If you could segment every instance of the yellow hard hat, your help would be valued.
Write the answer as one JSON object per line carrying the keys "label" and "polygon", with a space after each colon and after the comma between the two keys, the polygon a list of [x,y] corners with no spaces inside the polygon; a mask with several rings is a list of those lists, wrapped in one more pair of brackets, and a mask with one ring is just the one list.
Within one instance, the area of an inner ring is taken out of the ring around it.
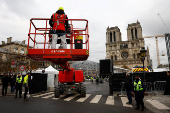
{"label": "yellow hard hat", "polygon": [[64,12],[64,8],[63,7],[59,7],[58,11],[59,10],[63,10]]}

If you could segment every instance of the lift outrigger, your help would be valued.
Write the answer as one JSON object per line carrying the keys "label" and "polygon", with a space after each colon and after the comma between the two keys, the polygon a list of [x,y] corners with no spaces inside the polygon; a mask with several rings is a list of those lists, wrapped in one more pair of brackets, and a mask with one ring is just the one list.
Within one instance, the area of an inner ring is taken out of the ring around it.
{"label": "lift outrigger", "polygon": [[[55,90],[54,93],[56,98],[59,98],[61,94],[65,93],[66,94],[78,93],[82,96],[80,97],[85,97],[86,95],[86,88],[83,82],[84,77],[83,76],[83,71],[81,70],[74,70],[74,68],[71,68],[69,63],[67,62],[70,61],[82,61],[87,60],[87,59],[89,55],[89,40],[88,25],[88,21],[85,19],[62,19],[64,22],[64,20],[68,20],[70,27],[70,31],[69,33],[65,33],[67,38],[67,44],[71,44],[70,45],[68,49],[51,49],[50,46],[51,45],[50,38],[50,30],[52,30],[52,28],[48,25],[48,21],[54,19],[44,18],[32,18],[30,21],[30,27],[28,35],[28,39],[27,54],[31,59],[39,61],[50,61],[61,66],[64,69],[61,71],[59,71],[58,79],[59,81],[59,85],[55,86]],[[74,28],[73,25],[74,22],[85,22],[85,24],[84,28]],[[44,24],[46,26],[44,27],[36,27],[36,22],[40,22],[43,24],[37,24],[40,25]],[[61,39],[58,39],[57,44],[61,43]],[[43,38],[45,40],[42,42]],[[29,48],[31,46],[34,48]]]}

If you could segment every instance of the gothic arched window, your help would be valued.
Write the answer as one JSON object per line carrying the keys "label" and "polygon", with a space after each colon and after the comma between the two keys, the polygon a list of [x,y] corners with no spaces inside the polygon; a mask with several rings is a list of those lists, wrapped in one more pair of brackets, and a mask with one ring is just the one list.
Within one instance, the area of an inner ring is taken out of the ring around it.
{"label": "gothic arched window", "polygon": [[135,34],[136,40],[138,38],[137,35],[137,29],[135,27]]}
{"label": "gothic arched window", "polygon": [[113,56],[111,56],[111,60],[113,60]]}
{"label": "gothic arched window", "polygon": [[133,54],[134,60],[135,58],[135,54]]}
{"label": "gothic arched window", "polygon": [[115,60],[117,60],[117,56],[115,54]]}
{"label": "gothic arched window", "polygon": [[139,59],[139,52],[137,55],[137,59]]}
{"label": "gothic arched window", "polygon": [[116,33],[114,31],[113,35],[114,39],[114,42],[116,42]]}
{"label": "gothic arched window", "polygon": [[110,32],[110,42],[112,42],[112,32]]}
{"label": "gothic arched window", "polygon": [[133,29],[131,29],[132,40],[134,40]]}

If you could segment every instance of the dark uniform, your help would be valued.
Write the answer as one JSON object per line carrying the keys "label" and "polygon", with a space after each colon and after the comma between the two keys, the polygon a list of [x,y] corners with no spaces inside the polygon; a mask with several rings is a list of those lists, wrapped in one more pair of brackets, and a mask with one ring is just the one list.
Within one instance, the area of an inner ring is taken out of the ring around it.
{"label": "dark uniform", "polygon": [[167,77],[165,90],[164,95],[170,95],[170,71],[167,72]]}
{"label": "dark uniform", "polygon": [[136,109],[137,111],[140,107],[141,104],[142,110],[143,112],[144,110],[144,104],[143,99],[144,97],[145,87],[142,81],[138,79],[140,78],[139,77],[137,78],[136,79],[137,75],[136,77],[135,75],[135,80],[133,84],[133,89],[132,89],[135,94],[135,98],[137,106]]}
{"label": "dark uniform", "polygon": [[18,91],[19,89],[19,98],[22,98],[21,93],[22,95],[22,76],[18,76],[17,78],[16,76],[16,93],[15,98],[17,98]]}
{"label": "dark uniform", "polygon": [[15,81],[16,83],[14,76],[11,76],[10,82],[11,88],[11,93],[14,92],[15,88]]}
{"label": "dark uniform", "polygon": [[7,93],[7,89],[9,81],[9,78],[5,72],[3,79],[2,77],[2,86],[3,84],[2,89],[2,96],[4,96],[4,89],[5,91],[5,96]]}
{"label": "dark uniform", "polygon": [[31,78],[30,77],[30,73],[26,73],[28,74],[24,77],[24,82],[23,83],[25,88],[24,99],[22,100],[26,101],[30,100],[26,98],[27,92],[28,94],[28,89],[30,84]]}
{"label": "dark uniform", "polygon": [[98,85],[99,81],[99,77],[96,77],[96,85]]}
{"label": "dark uniform", "polygon": [[132,88],[132,81],[130,77],[130,76],[127,75],[125,82],[125,86],[127,94],[127,95],[129,102],[125,103],[128,104],[132,104],[132,94],[131,96]]}

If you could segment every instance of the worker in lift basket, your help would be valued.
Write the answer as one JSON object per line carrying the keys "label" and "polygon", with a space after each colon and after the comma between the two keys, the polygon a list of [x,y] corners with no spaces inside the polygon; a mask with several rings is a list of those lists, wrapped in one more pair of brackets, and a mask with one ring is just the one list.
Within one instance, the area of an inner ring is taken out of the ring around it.
{"label": "worker in lift basket", "polygon": [[[68,20],[60,20],[61,19],[68,19],[67,15],[64,13],[64,9],[63,7],[59,7],[58,11],[55,12],[57,13],[52,14],[51,19],[54,19],[54,20],[51,20],[50,19],[49,23],[52,28],[53,33],[52,36],[52,47],[50,48],[55,49],[56,49],[56,44],[59,36],[61,39],[61,43],[59,48],[67,49],[66,34],[66,33],[68,29]],[[57,20],[55,20],[55,19],[59,19]]]}

